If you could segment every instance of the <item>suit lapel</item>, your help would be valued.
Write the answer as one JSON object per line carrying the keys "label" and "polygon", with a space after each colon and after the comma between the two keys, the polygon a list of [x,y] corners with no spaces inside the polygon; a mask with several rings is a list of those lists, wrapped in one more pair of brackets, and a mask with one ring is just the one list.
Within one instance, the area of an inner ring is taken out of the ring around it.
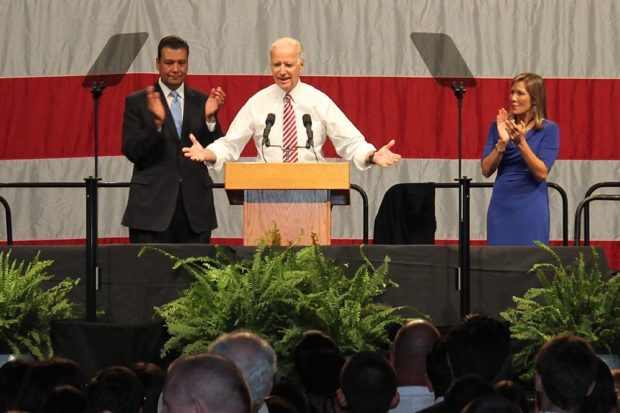
{"label": "suit lapel", "polygon": [[184,136],[189,135],[188,129],[190,128],[191,124],[190,120],[195,118],[197,115],[196,111],[199,106],[195,100],[196,97],[192,89],[185,87],[184,112],[182,130]]}

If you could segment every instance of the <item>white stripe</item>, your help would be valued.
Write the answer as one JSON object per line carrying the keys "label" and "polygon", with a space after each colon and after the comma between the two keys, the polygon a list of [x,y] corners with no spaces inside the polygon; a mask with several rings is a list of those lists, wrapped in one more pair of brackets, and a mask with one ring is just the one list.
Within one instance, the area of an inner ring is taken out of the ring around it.
{"label": "white stripe", "polygon": [[147,32],[150,36],[129,71],[153,73],[158,40],[165,34],[176,33],[190,41],[191,73],[222,74],[269,74],[267,49],[272,41],[283,35],[297,36],[304,44],[306,55],[305,74],[350,76],[431,76],[409,36],[411,32],[446,33],[451,36],[475,77],[508,77],[525,70],[537,72],[546,77],[593,78],[620,78],[620,3],[616,0],[406,0],[383,1],[379,0],[256,0],[190,0],[171,2],[164,0],[107,0],[103,2],[67,0],[0,1],[0,15],[4,24],[4,34],[0,39],[3,57],[0,61],[0,77],[83,75],[88,71],[110,36],[118,33]]}
{"label": "white stripe", "polygon": [[[9,201],[13,209],[13,235],[15,240],[85,238],[85,192],[80,189],[24,189],[0,188],[0,194]],[[389,187],[400,182],[434,182],[453,183],[457,175],[457,161],[438,159],[407,159],[390,169],[372,168],[364,172],[351,167],[351,182],[360,186],[367,192],[369,198],[370,234],[372,238],[373,221],[383,196]],[[589,187],[595,183],[616,180],[618,163],[613,161],[557,161],[548,180],[562,186],[568,195],[570,240],[572,238],[575,209]],[[0,163],[0,174],[5,182],[54,182],[69,181],[82,182],[84,177],[92,175],[92,159],[61,159],[4,161]],[[99,237],[125,237],[128,232],[120,224],[127,197],[127,189],[102,188],[99,193]],[[454,189],[438,189],[436,193],[437,239],[458,239],[458,191]],[[599,240],[620,240],[620,205],[608,201],[591,205],[591,238]],[[351,206],[333,208],[333,238],[362,238],[362,216],[361,199],[355,191],[351,193]],[[242,233],[242,206],[230,206],[223,190],[215,190],[219,227],[212,236],[240,238]],[[490,189],[471,188],[471,240],[485,239],[486,210],[490,196]],[[127,182],[131,175],[131,164],[123,157],[100,157],[100,174],[104,182]],[[552,218],[552,239],[561,240],[561,200],[555,191],[550,190],[550,202]],[[462,163],[462,173],[477,182],[485,182],[480,173],[478,161],[470,160]],[[211,173],[215,182],[224,182],[223,173]],[[0,239],[6,238],[3,216],[0,225]],[[608,189],[597,193],[620,193],[617,189]]]}

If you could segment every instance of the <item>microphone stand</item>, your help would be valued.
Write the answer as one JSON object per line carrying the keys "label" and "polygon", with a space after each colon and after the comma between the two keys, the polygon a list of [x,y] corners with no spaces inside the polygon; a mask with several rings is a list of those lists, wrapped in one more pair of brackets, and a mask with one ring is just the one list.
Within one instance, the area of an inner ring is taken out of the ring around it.
{"label": "microphone stand", "polygon": [[98,135],[99,113],[99,106],[100,98],[106,86],[104,81],[94,81],[91,89],[91,93],[93,98],[94,114],[94,177],[98,179]]}
{"label": "microphone stand", "polygon": [[459,183],[459,265],[457,277],[457,287],[460,292],[460,316],[463,317],[470,313],[470,222],[470,188],[471,178],[462,175],[462,105],[463,97],[466,91],[464,84],[461,82],[452,82],[450,86],[457,100],[458,110],[457,138],[458,140],[458,178],[456,179]]}
{"label": "microphone stand", "polygon": [[97,259],[98,235],[98,182],[100,179],[98,176],[98,151],[99,101],[105,87],[104,81],[94,81],[91,90],[94,108],[94,176],[85,177],[86,185],[86,237],[87,241],[86,250],[86,321],[91,322],[96,321],[96,295],[98,275]]}

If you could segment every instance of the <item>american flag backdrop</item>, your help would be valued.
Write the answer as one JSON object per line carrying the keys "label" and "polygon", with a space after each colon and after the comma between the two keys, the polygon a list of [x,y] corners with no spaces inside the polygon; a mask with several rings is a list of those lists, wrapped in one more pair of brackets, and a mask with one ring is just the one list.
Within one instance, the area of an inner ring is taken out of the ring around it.
{"label": "american flag backdrop", "polygon": [[[100,100],[99,175],[103,182],[128,182],[132,164],[122,156],[120,146],[124,96],[157,80],[155,65],[157,43],[162,36],[176,33],[190,42],[189,85],[204,91],[219,85],[227,92],[227,100],[218,117],[225,130],[241,106],[253,93],[271,83],[267,48],[276,37],[292,36],[304,43],[306,60],[302,79],[328,94],[377,148],[393,137],[404,160],[392,169],[352,170],[352,182],[364,188],[370,199],[370,235],[373,218],[388,187],[401,182],[453,182],[458,175],[457,102],[452,91],[436,82],[410,37],[412,32],[443,33],[450,35],[476,80],[476,85],[467,89],[463,100],[462,173],[477,182],[493,182],[482,177],[479,162],[488,128],[500,107],[507,105],[511,77],[528,70],[546,78],[549,118],[560,124],[561,153],[547,180],[559,184],[568,193],[570,237],[572,241],[574,211],[589,187],[597,182],[620,181],[620,124],[617,120],[620,93],[620,3],[616,0],[223,0],[117,0],[95,1],[65,0],[0,0],[1,31],[0,44],[0,182],[80,182],[94,171],[94,141],[93,102],[89,87],[82,87],[84,78],[110,38],[116,34],[142,32],[149,37],[119,84],[106,88]],[[16,244],[75,243],[85,239],[85,199],[84,190],[0,188],[0,195],[8,200],[13,210],[13,234]],[[612,268],[620,268],[620,204],[603,202],[590,205],[592,243],[604,246]],[[127,242],[127,229],[119,225],[128,195],[126,188],[102,188],[99,203],[99,234],[102,242]],[[458,240],[458,190],[438,189],[436,201],[438,243],[450,243]],[[219,227],[213,234],[215,243],[240,242],[242,207],[229,205],[223,190],[215,190]],[[354,192],[351,206],[333,208],[333,237],[340,243],[362,238],[362,207]],[[484,245],[490,189],[471,189],[471,240]],[[561,200],[551,189],[552,241],[561,241]],[[251,158],[256,150],[248,146],[243,157]],[[0,224],[0,240],[6,240],[6,229]],[[214,173],[214,181],[223,182],[223,173]],[[327,149],[327,156],[336,157],[332,148]]]}

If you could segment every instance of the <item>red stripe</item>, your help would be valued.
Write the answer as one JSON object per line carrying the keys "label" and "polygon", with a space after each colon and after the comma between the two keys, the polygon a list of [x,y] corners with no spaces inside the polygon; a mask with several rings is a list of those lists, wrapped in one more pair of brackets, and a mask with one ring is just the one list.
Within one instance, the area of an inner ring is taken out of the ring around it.
{"label": "red stripe", "polygon": [[[437,158],[454,159],[458,158],[457,137],[457,102],[451,90],[427,78],[365,77],[326,77],[306,76],[303,80],[330,95],[369,140],[376,145],[382,145],[394,136],[397,140],[396,150],[407,158]],[[81,87],[82,77],[68,77],[4,78],[0,80],[3,97],[0,101],[0,159],[25,159],[93,156],[93,103],[89,88]],[[620,79],[547,79],[549,118],[559,123],[561,130],[561,144],[560,159],[620,160],[620,123],[612,116],[620,98]],[[507,104],[509,79],[479,79],[476,87],[467,90],[463,102],[463,156],[467,159],[479,159],[489,125],[499,107]],[[120,155],[121,127],[125,95],[156,81],[156,74],[129,74],[117,86],[106,88],[100,100],[99,155]],[[258,90],[272,83],[268,76],[193,75],[188,78],[188,84],[202,90],[221,85],[227,93],[227,104],[220,110],[219,119],[225,129],[248,98]],[[245,157],[255,155],[255,149],[249,146],[244,152]],[[336,157],[333,147],[325,150],[327,156]]]}

